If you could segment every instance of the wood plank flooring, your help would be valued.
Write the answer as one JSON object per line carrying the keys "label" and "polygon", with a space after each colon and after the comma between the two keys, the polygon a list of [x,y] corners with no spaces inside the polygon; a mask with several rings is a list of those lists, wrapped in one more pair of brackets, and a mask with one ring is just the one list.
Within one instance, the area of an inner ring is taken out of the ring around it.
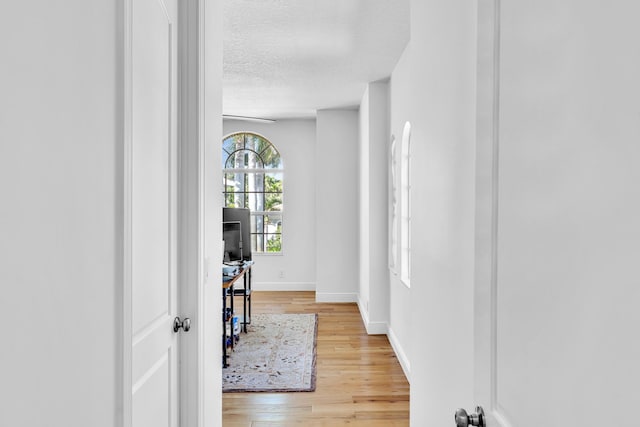
{"label": "wood plank flooring", "polygon": [[367,336],[356,304],[315,303],[315,292],[254,292],[253,313],[318,313],[317,382],[316,392],[290,393],[223,393],[223,427],[322,427],[327,426],[398,427],[409,426],[409,385],[385,335]]}

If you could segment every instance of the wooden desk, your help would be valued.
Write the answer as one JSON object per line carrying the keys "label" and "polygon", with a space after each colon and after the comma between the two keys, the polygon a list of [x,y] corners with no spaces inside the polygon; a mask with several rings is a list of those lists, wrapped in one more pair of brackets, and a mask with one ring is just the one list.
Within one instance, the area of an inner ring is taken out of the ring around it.
{"label": "wooden desk", "polygon": [[[222,316],[222,339],[223,357],[222,364],[225,368],[229,366],[228,359],[227,348],[235,346],[235,340],[232,321],[234,314],[234,296],[243,296],[243,309],[242,328],[245,333],[247,332],[247,326],[251,321],[251,271],[252,263],[242,267],[236,275],[232,276],[223,276],[222,287],[222,297],[223,301]],[[243,287],[240,289],[236,289],[236,284],[240,278],[243,278]],[[226,332],[228,324],[231,330],[228,337]],[[229,307],[227,305],[227,297],[231,297]]]}

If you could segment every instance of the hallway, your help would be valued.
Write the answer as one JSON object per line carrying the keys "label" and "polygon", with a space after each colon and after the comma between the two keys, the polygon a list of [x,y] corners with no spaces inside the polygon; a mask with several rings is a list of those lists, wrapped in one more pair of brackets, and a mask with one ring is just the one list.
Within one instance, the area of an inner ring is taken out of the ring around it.
{"label": "hallway", "polygon": [[398,427],[409,425],[409,385],[385,335],[367,336],[356,304],[315,303],[315,292],[254,292],[253,313],[318,313],[317,386],[315,393],[223,393],[223,427],[337,426]]}

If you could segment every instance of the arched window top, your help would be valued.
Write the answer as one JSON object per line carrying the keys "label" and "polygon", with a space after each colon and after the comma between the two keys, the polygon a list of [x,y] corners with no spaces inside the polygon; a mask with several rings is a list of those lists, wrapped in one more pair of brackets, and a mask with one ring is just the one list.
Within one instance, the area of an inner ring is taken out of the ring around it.
{"label": "arched window top", "polygon": [[282,159],[280,154],[273,144],[264,137],[256,133],[244,132],[239,132],[226,136],[223,141],[222,163],[223,169],[251,168],[262,169],[283,169],[283,164]]}

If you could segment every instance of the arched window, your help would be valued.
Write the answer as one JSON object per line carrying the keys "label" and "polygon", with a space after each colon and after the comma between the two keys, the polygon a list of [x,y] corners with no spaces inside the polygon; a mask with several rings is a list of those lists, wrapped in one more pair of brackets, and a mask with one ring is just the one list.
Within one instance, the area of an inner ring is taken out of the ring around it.
{"label": "arched window", "polygon": [[398,191],[396,141],[395,136],[392,135],[391,139],[390,152],[389,177],[389,204],[390,208],[389,235],[389,269],[395,274],[397,274],[398,240]]}
{"label": "arched window", "polygon": [[239,132],[227,136],[223,139],[222,150],[222,166],[224,175],[223,190],[226,207],[249,208],[251,213],[251,244],[253,253],[281,253],[282,249],[283,184],[283,163],[280,154],[273,144],[264,137],[255,133],[245,132]]}
{"label": "arched window", "polygon": [[410,262],[411,252],[411,192],[410,169],[411,161],[410,150],[411,126],[409,122],[406,122],[403,131],[401,144],[400,175],[400,276],[401,280],[406,286],[410,286],[411,266]]}

